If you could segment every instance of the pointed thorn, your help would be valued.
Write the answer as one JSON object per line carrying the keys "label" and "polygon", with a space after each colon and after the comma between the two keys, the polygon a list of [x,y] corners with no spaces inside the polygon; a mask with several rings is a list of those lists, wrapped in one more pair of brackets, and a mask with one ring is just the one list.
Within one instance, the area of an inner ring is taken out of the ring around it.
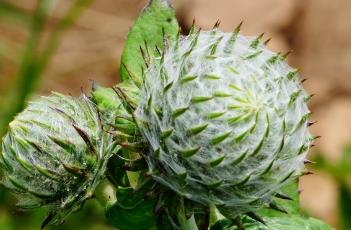
{"label": "pointed thorn", "polygon": [[[135,111],[136,107],[136,106],[128,96],[122,89],[117,86],[112,87],[112,88],[117,95],[124,103],[123,103],[125,108],[131,113]],[[133,119],[134,121],[134,117],[133,115]]]}
{"label": "pointed thorn", "polygon": [[97,87],[96,81],[94,80],[90,80],[91,82],[91,86],[92,92],[96,91]]}
{"label": "pointed thorn", "polygon": [[144,44],[146,51],[146,53],[150,59],[150,56],[148,44],[146,40],[144,38]]}
{"label": "pointed thorn", "polygon": [[313,175],[314,173],[310,171],[305,171],[303,172],[302,172],[300,176],[302,176]]}
{"label": "pointed thorn", "polygon": [[309,102],[312,98],[313,96],[314,98],[315,94],[311,94],[311,95],[305,97],[304,100],[305,102]]}
{"label": "pointed thorn", "polygon": [[236,217],[233,221],[234,225],[237,226],[238,230],[245,230],[245,228],[241,220],[240,216]]}
{"label": "pointed thorn", "polygon": [[253,212],[249,212],[247,213],[246,214],[246,215],[255,220],[261,223],[266,226],[267,226],[264,220],[259,216],[255,213]]}
{"label": "pointed thorn", "polygon": [[172,113],[171,115],[173,119],[174,119],[185,113],[189,108],[190,107],[183,107],[181,108],[175,109]]}
{"label": "pointed thorn", "polygon": [[275,197],[286,200],[291,200],[292,202],[293,199],[285,194],[280,193],[276,193],[275,196]]}
{"label": "pointed thorn", "polygon": [[305,83],[308,79],[306,78],[302,79],[300,82],[301,84]]}
{"label": "pointed thorn", "polygon": [[310,161],[312,160],[305,159],[304,162],[304,164],[314,164],[317,162]]}
{"label": "pointed thorn", "polygon": [[269,207],[274,210],[287,214],[288,214],[288,212],[282,208],[278,206],[278,205],[273,202],[269,204]]}
{"label": "pointed thorn", "polygon": [[166,129],[168,130],[163,130],[161,133],[160,137],[162,138],[160,139],[166,139],[171,136],[174,130],[172,129]]}
{"label": "pointed thorn", "polygon": [[145,148],[145,143],[141,142],[129,143],[131,142],[120,142],[122,143],[117,143],[121,146],[127,149],[127,150],[136,151],[134,152],[143,151]]}
{"label": "pointed thorn", "polygon": [[145,64],[148,69],[149,65],[147,58],[146,60],[146,57],[145,52],[141,46],[139,46],[139,49]]}
{"label": "pointed thorn", "polygon": [[81,137],[87,145],[91,153],[95,155],[95,149],[92,143],[91,142],[89,137],[87,133],[83,130],[77,126],[73,124],[72,126]]}
{"label": "pointed thorn", "polygon": [[78,167],[79,166],[72,165],[68,165],[63,162],[60,159],[60,162],[66,171],[76,176],[85,177],[86,177],[88,173],[86,169]]}
{"label": "pointed thorn", "polygon": [[184,149],[180,151],[185,158],[187,158],[191,157],[200,151],[201,147],[194,147],[196,148]]}
{"label": "pointed thorn", "polygon": [[234,29],[235,33],[239,33],[243,24],[243,20],[242,20],[235,29],[235,31]]}
{"label": "pointed thorn", "polygon": [[81,94],[85,97],[87,97],[87,96],[84,90],[83,86],[80,87]]}
{"label": "pointed thorn", "polygon": [[263,37],[265,33],[266,32],[261,33],[257,38],[259,40],[261,40]]}
{"label": "pointed thorn", "polygon": [[178,38],[182,32],[182,29],[179,25],[177,34]]}
{"label": "pointed thorn", "polygon": [[41,225],[41,230],[45,228],[47,225],[48,227],[48,225],[54,217],[55,216],[53,212],[49,212],[47,216],[45,218]]}
{"label": "pointed thorn", "polygon": [[287,51],[284,55],[283,53],[282,57],[284,61],[293,51],[294,50],[291,50]]}
{"label": "pointed thorn", "polygon": [[264,33],[261,34],[257,37],[251,42],[250,47],[256,49],[259,45],[261,40],[264,35]]}
{"label": "pointed thorn", "polygon": [[189,30],[189,35],[193,34],[195,30],[195,27],[196,21],[194,17],[193,19],[190,31]]}
{"label": "pointed thorn", "polygon": [[295,69],[291,71],[287,74],[287,78],[290,80],[293,80],[298,74],[299,73],[299,69]]}
{"label": "pointed thorn", "polygon": [[132,81],[133,81],[138,88],[141,88],[141,84],[142,85],[140,81],[138,80],[134,74],[132,74],[132,73],[124,62],[121,63],[123,67],[124,67]]}
{"label": "pointed thorn", "polygon": [[219,26],[221,22],[219,19],[218,19],[215,24],[214,23],[213,29],[217,29]]}
{"label": "pointed thorn", "polygon": [[98,123],[101,130],[104,130],[103,125],[103,124],[100,111],[98,109],[97,113],[98,119]]}
{"label": "pointed thorn", "polygon": [[264,45],[268,45],[272,38],[268,38],[264,43]]}
{"label": "pointed thorn", "polygon": [[299,195],[305,190],[300,189],[297,191]]}
{"label": "pointed thorn", "polygon": [[309,127],[317,123],[317,121],[309,121],[307,125],[309,126],[307,127]]}
{"label": "pointed thorn", "polygon": [[161,52],[160,48],[156,45],[155,44],[155,48],[159,56],[161,56]]}

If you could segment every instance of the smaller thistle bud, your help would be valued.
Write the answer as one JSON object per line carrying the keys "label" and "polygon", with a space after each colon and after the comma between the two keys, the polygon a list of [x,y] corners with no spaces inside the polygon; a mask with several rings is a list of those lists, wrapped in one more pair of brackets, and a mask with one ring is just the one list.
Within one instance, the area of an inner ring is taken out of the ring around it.
{"label": "smaller thistle bud", "polygon": [[3,171],[2,184],[17,195],[19,201],[18,206],[24,209],[29,209],[44,206],[49,207],[50,212],[43,225],[61,223],[70,212],[81,207],[86,200],[92,197],[96,187],[103,178],[107,162],[115,146],[111,138],[103,128],[95,105],[87,96],[83,95],[79,98],[75,98],[55,93],[37,101],[30,103],[27,109],[21,113],[10,123],[8,132],[3,140],[0,160]]}

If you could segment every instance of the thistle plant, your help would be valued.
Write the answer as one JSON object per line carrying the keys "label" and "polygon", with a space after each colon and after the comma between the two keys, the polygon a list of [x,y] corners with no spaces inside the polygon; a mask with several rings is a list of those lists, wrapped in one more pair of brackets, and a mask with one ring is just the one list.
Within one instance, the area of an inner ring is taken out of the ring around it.
{"label": "thistle plant", "polygon": [[298,72],[286,63],[287,54],[275,53],[267,49],[263,36],[247,37],[240,33],[241,24],[231,33],[220,32],[218,22],[212,30],[202,31],[193,26],[188,35],[182,35],[169,2],[164,0],[151,0],[131,30],[122,56],[121,77],[123,81],[112,88],[104,88],[94,85],[91,97],[84,95],[76,98],[55,93],[33,102],[10,123],[8,134],[3,138],[1,160],[3,184],[19,196],[19,205],[24,208],[49,207],[49,214],[41,227],[62,222],[69,213],[81,207],[86,200],[93,197],[104,197],[100,200],[106,209],[106,216],[111,224],[121,230],[138,229],[267,229],[331,229],[316,219],[302,217],[299,212],[297,182],[298,177],[309,172],[305,170],[306,154],[314,138],[308,131],[310,113],[307,104],[311,97],[301,87]]}

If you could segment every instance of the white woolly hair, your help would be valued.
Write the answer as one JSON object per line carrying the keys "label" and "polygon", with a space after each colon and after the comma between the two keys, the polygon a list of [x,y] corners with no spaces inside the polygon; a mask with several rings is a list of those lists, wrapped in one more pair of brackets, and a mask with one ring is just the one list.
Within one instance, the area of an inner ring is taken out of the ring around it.
{"label": "white woolly hair", "polygon": [[297,70],[289,67],[285,60],[285,56],[268,50],[260,39],[241,35],[236,31],[232,33],[224,33],[216,29],[207,32],[193,31],[165,49],[163,54],[152,62],[146,72],[138,107],[135,114],[144,137],[151,146],[151,152],[146,156],[150,171],[155,179],[183,196],[206,205],[214,204],[227,209],[232,216],[251,211],[270,201],[283,185],[297,178],[304,168],[304,160],[312,139],[307,127],[308,120],[310,113],[307,106],[308,96],[299,83]]}

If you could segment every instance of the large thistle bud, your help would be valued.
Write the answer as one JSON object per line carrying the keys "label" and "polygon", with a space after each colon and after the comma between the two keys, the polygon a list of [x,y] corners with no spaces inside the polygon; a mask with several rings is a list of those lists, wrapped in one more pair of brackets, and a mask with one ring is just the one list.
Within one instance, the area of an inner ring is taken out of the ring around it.
{"label": "large thistle bud", "polygon": [[2,183],[16,194],[19,200],[18,206],[25,209],[43,206],[49,207],[50,212],[43,225],[61,222],[70,212],[81,207],[86,200],[92,197],[96,187],[104,176],[106,164],[114,147],[111,137],[107,135],[100,122],[100,118],[95,105],[83,94],[79,99],[55,93],[50,96],[42,98],[29,104],[28,108],[17,116],[10,124],[8,134],[3,138],[1,160],[3,174]]}
{"label": "large thistle bud", "polygon": [[300,86],[297,70],[289,67],[285,60],[287,55],[272,52],[267,49],[260,36],[256,38],[239,35],[239,27],[232,33],[224,33],[215,28],[211,31],[201,32],[193,28],[190,35],[181,37],[160,53],[160,57],[150,60],[146,57],[148,68],[145,72],[137,107],[133,115],[144,138],[150,146],[150,151],[145,155],[152,177],[182,196],[209,206],[216,205],[225,215],[233,218],[240,214],[249,213],[265,205],[274,207],[272,200],[283,185],[299,177],[304,171],[304,161],[312,139],[307,127],[310,113],[307,107],[307,102],[310,98]]}

